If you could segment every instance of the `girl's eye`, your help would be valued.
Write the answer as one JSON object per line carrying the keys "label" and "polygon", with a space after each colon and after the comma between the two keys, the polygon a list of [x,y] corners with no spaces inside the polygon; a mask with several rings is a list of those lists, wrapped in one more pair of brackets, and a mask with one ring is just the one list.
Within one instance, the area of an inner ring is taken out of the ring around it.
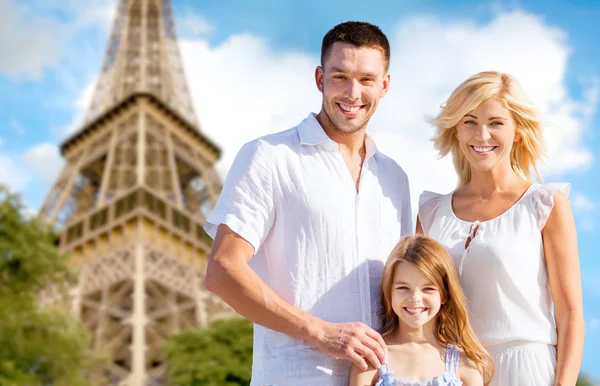
{"label": "girl's eye", "polygon": [[494,121],[496,122],[493,122],[490,124],[496,126],[500,125],[504,125],[503,124],[502,122]]}
{"label": "girl's eye", "polygon": [[434,287],[427,287],[423,289],[426,291],[436,291],[436,288]]}
{"label": "girl's eye", "polygon": [[400,286],[395,289],[402,290],[406,290],[409,288],[406,286]]}
{"label": "girl's eye", "polygon": [[470,124],[468,125],[475,124],[477,123],[473,120],[467,120],[469,121],[465,121],[464,124]]}

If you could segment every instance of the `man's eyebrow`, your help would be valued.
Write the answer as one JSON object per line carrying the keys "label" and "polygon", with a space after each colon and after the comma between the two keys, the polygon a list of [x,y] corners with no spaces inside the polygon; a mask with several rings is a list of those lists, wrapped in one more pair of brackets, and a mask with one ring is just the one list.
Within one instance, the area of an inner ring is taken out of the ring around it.
{"label": "man's eyebrow", "polygon": [[342,72],[342,73],[346,71],[338,67],[336,67],[334,66],[329,69],[329,71],[334,72]]}

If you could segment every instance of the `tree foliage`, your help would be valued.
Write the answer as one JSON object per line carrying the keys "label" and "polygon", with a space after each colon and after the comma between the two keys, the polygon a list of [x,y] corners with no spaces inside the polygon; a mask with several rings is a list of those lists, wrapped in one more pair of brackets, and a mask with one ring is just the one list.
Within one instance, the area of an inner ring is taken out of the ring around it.
{"label": "tree foliage", "polygon": [[164,350],[166,358],[169,379],[174,386],[234,386],[250,384],[251,372],[253,338],[252,323],[246,319],[234,318],[232,319],[214,321],[207,329],[195,329],[185,331],[178,335],[172,336],[165,345]]}
{"label": "tree foliage", "polygon": [[577,381],[576,386],[595,386],[596,384],[594,383],[584,375],[582,374],[580,374]]}
{"label": "tree foliage", "polygon": [[10,193],[6,187],[0,186],[0,386],[39,385],[63,385],[76,386],[89,384],[86,380],[87,371],[98,364],[100,359],[89,351],[89,336],[85,328],[66,310],[55,308],[39,309],[36,299],[40,291],[51,282],[60,288],[71,282],[74,276],[68,265],[68,257],[60,253],[55,245],[57,238],[50,227],[42,220],[28,214],[18,195]]}

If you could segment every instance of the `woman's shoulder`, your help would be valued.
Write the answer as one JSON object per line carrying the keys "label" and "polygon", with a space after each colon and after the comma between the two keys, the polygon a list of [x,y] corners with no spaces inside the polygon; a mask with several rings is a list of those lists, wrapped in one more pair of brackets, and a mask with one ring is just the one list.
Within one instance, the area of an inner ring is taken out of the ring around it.
{"label": "woman's shoulder", "polygon": [[443,194],[425,190],[420,196],[418,203],[418,220],[425,235],[429,235],[431,227],[443,210],[444,206],[443,203],[446,198],[452,194],[452,193]]}
{"label": "woman's shoulder", "polygon": [[563,205],[568,204],[568,198],[570,190],[570,183],[547,183],[545,184],[533,184],[530,189],[530,195],[531,199],[527,201],[531,207],[536,216],[539,229],[543,229],[554,207],[558,204]]}
{"label": "woman's shoulder", "polygon": [[444,194],[431,191],[427,190],[425,190],[420,194],[418,202],[419,208],[420,208],[426,205],[437,205],[443,197],[447,196],[449,194]]}
{"label": "woman's shoulder", "polygon": [[570,190],[570,183],[562,182],[555,182],[551,183],[536,183],[532,184],[530,188],[533,195],[544,196],[554,196],[557,192],[561,192],[568,197]]}

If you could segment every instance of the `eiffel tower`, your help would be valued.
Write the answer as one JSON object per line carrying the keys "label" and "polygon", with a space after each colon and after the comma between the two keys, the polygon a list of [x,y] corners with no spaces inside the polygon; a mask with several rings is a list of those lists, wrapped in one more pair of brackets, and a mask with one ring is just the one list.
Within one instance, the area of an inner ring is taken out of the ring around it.
{"label": "eiffel tower", "polygon": [[[91,331],[93,347],[109,354],[110,361],[99,384],[129,386],[165,384],[165,365],[159,347],[169,335],[188,327],[205,326],[213,320],[236,315],[226,304],[205,290],[203,278],[212,242],[201,226],[216,202],[222,186],[214,165],[220,155],[220,149],[199,128],[187,87],[176,38],[170,0],[119,0],[106,55],[93,97],[81,128],[60,145],[65,165],[42,205],[41,213],[60,230],[59,249],[70,254],[72,263],[79,271],[78,284],[70,293],[67,303]],[[45,304],[59,301],[46,294]]]}

